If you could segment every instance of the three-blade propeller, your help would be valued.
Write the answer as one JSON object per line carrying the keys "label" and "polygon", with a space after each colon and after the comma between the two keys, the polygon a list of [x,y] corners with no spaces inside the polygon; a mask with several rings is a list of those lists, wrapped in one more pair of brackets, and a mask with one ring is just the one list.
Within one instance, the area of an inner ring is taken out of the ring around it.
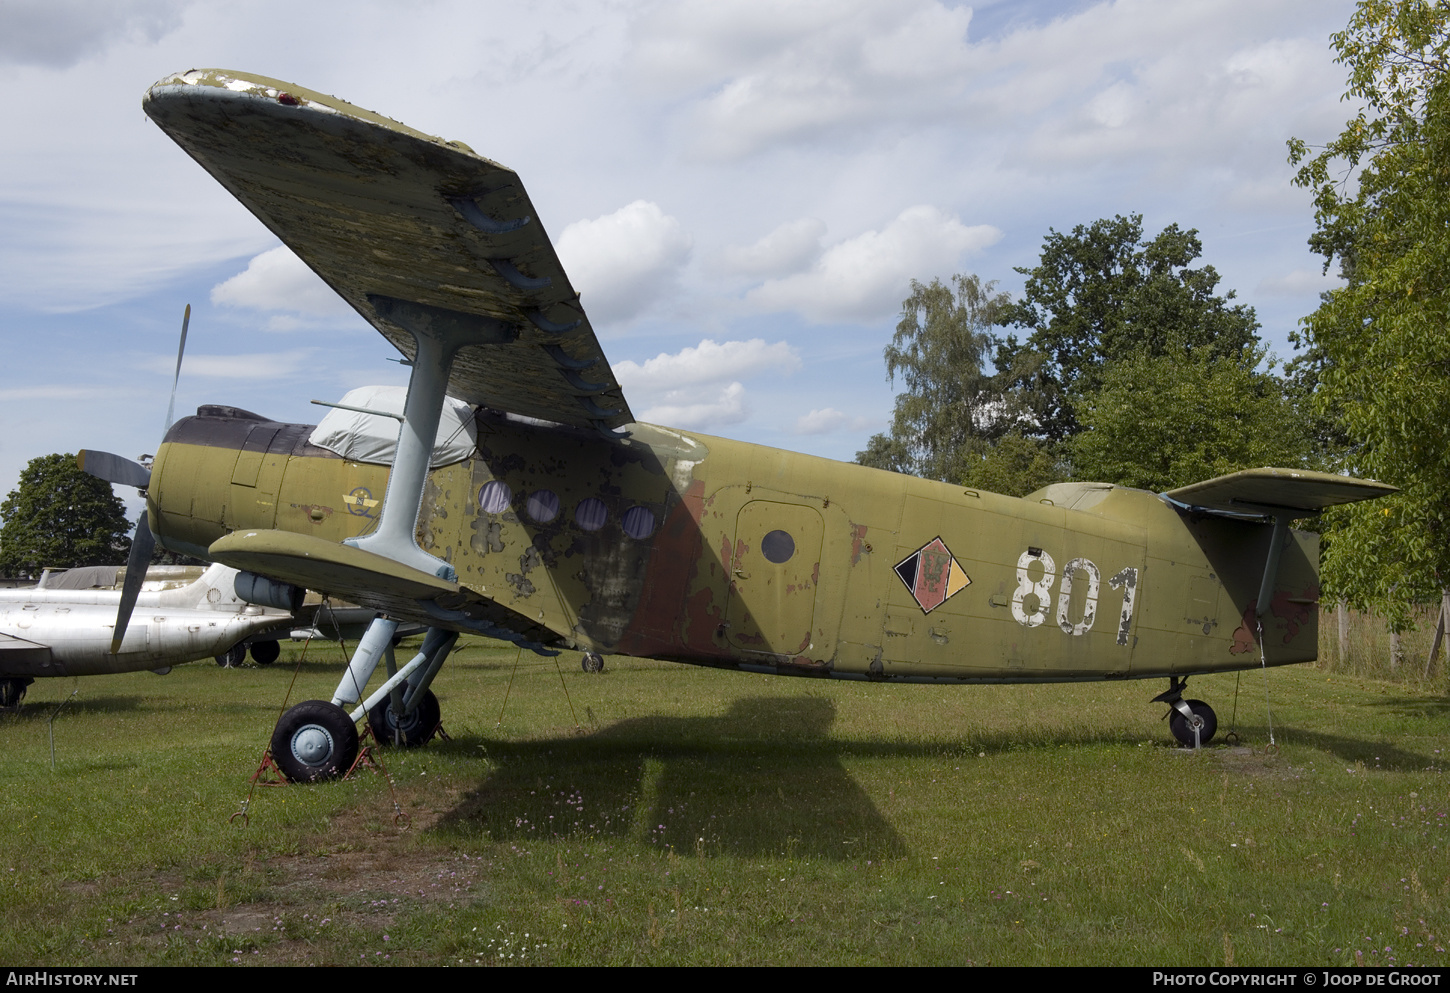
{"label": "three-blade propeller", "polygon": [[[111,647],[111,654],[118,654],[155,548],[155,538],[149,526],[149,512],[144,508],[137,521],[129,555]],[[78,453],[77,462],[81,470],[111,483],[136,487],[145,497],[151,478],[151,470],[137,462],[108,452],[83,450]],[[176,392],[186,340],[191,308],[189,303],[185,309],[171,397],[164,430],[169,430],[173,419]]]}

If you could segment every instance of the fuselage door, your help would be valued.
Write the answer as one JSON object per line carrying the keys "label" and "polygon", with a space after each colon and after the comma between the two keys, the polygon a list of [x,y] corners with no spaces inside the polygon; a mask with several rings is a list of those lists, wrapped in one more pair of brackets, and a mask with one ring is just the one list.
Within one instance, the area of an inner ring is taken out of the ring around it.
{"label": "fuselage door", "polygon": [[729,642],[744,650],[780,656],[808,655],[813,643],[812,634],[822,546],[823,522],[820,513],[813,507],[758,500],[745,504],[737,517],[736,540],[727,566],[731,578],[726,618]]}

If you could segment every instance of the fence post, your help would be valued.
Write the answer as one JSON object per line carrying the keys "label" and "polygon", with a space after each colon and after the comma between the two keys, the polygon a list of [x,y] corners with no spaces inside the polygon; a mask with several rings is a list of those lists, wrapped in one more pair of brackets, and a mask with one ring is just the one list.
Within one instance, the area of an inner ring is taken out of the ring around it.
{"label": "fence post", "polygon": [[1427,680],[1438,658],[1442,646],[1442,642],[1446,635],[1447,611],[1450,611],[1450,590],[1442,590],[1442,600],[1433,643],[1427,661],[1422,680]]}
{"label": "fence post", "polygon": [[1338,626],[1338,657],[1341,667],[1346,667],[1346,672],[1348,664],[1348,627],[1349,623],[1346,599],[1342,598],[1338,602],[1336,610]]}

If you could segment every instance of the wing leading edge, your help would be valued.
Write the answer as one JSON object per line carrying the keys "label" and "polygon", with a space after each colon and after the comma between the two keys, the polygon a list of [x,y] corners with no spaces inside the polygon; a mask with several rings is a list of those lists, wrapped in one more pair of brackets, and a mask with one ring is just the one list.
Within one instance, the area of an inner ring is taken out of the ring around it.
{"label": "wing leading edge", "polygon": [[412,358],[416,326],[441,327],[462,332],[469,342],[454,360],[447,392],[470,403],[579,427],[620,428],[634,420],[578,298],[516,174],[462,145],[425,134],[341,100],[270,78],[219,70],[194,70],[166,78],[149,89],[143,104],[147,114],[400,351]]}

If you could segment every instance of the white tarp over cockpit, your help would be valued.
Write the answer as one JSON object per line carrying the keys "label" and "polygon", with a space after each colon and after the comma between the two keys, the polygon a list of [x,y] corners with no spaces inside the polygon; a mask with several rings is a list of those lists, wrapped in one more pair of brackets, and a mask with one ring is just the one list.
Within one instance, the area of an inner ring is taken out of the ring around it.
{"label": "white tarp over cockpit", "polygon": [[[356,462],[392,465],[396,451],[400,420],[384,414],[403,414],[407,388],[395,386],[368,386],[349,391],[339,402],[343,406],[383,412],[379,414],[362,413],[334,407],[324,416],[309,438],[310,443]],[[477,444],[474,408],[467,403],[452,397],[445,397],[429,465],[436,468],[462,461],[474,454]]]}

